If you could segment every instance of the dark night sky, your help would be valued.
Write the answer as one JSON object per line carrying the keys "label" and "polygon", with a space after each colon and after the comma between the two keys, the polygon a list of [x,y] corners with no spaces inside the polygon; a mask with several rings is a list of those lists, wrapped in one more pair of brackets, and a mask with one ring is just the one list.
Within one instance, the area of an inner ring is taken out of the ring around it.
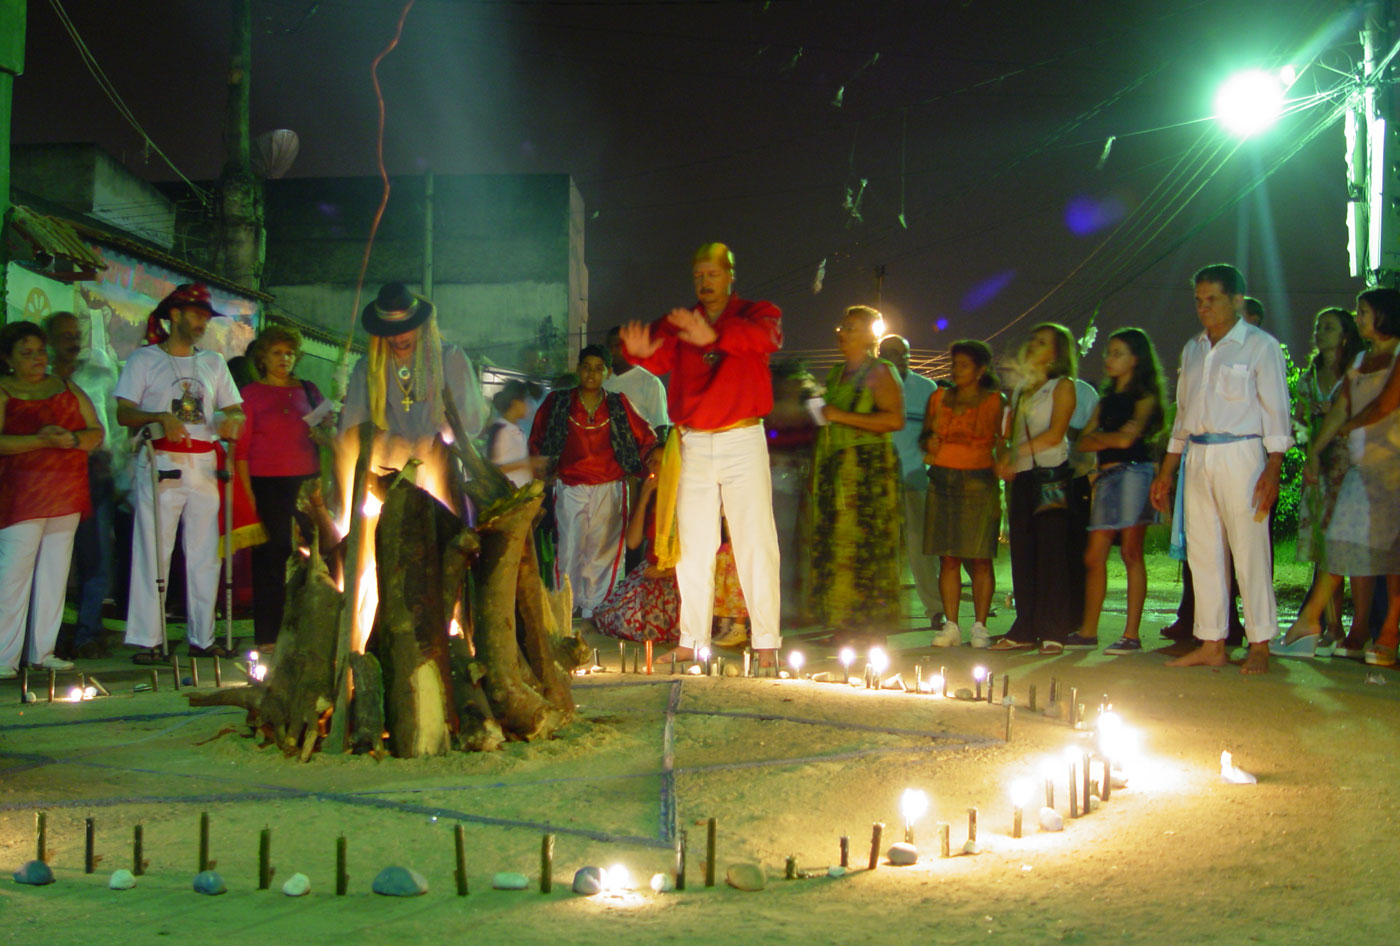
{"label": "dark night sky", "polygon": [[[1103,329],[1138,323],[1151,330],[1168,365],[1195,325],[1186,278],[1202,262],[1237,260],[1271,313],[1269,328],[1300,351],[1317,308],[1349,302],[1361,284],[1347,276],[1341,122],[1303,141],[1330,103],[1302,111],[1237,150],[1207,118],[1215,85],[1237,67],[1315,62],[1292,91],[1297,96],[1332,86],[1360,52],[1346,6],[1322,0],[1178,0],[1174,2],[780,2],[562,3],[417,0],[399,47],[380,68],[389,113],[385,157],[390,173],[568,172],[586,200],[591,321],[596,329],[689,302],[688,257],[697,243],[722,238],[738,254],[740,293],[772,299],[785,310],[789,350],[831,348],[831,330],[845,305],[873,301],[875,264],[887,265],[882,308],[917,349],[942,349],[956,337],[992,335],[1050,295],[992,343],[1005,348],[1043,317],[1082,327],[1100,298]],[[374,106],[368,63],[390,38],[402,4],[389,0],[257,0],[254,5],[253,132],[288,126],[302,137],[293,175],[373,174]],[[218,175],[229,10],[221,0],[145,0],[137,5],[68,0],[68,13],[97,60],[156,142],[195,180]],[[15,85],[15,142],[97,141],[145,177],[173,177],[102,96],[47,2],[30,2],[27,71]],[[1261,169],[1297,150],[1265,185],[1209,222]],[[858,222],[842,208],[844,194],[867,180]],[[1214,174],[1183,175],[1212,152]],[[820,260],[827,259],[824,289],[815,295],[811,286]],[[1108,135],[1118,136],[1106,161],[1098,165]],[[1100,360],[1091,355],[1083,373],[1096,378]]]}

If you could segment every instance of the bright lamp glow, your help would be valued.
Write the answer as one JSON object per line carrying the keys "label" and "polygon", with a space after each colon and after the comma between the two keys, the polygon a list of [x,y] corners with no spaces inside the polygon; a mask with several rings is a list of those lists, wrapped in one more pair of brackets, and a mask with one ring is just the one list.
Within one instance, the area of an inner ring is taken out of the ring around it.
{"label": "bright lamp glow", "polygon": [[881,337],[885,334],[886,328],[886,324],[883,317],[877,317],[872,324],[872,330],[877,339]]}
{"label": "bright lamp glow", "polygon": [[1029,778],[1021,777],[1013,780],[1010,785],[1010,795],[1014,806],[1018,808],[1024,808],[1030,801],[1034,791],[1034,784]]}
{"label": "bright lamp glow", "polygon": [[794,651],[788,656],[788,661],[794,673],[800,673],[804,663],[804,659],[803,654],[799,651]]}
{"label": "bright lamp glow", "polygon": [[1227,130],[1240,137],[1248,137],[1270,127],[1278,119],[1284,101],[1285,87],[1279,75],[1256,69],[1235,74],[1220,87],[1215,100],[1216,117]]}
{"label": "bright lamp glow", "polygon": [[887,654],[879,647],[875,647],[870,650],[869,655],[869,659],[871,666],[878,675],[882,675],[889,665],[889,659]]}
{"label": "bright lamp glow", "polygon": [[849,647],[843,647],[839,653],[839,658],[841,662],[848,669],[855,659],[855,652],[853,648]]}

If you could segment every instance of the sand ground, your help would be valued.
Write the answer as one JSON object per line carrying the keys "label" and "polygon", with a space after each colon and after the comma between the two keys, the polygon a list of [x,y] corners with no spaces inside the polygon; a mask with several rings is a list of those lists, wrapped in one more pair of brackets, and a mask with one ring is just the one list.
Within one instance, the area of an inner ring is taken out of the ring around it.
{"label": "sand ground", "polygon": [[[463,942],[526,944],[887,942],[901,937],[944,943],[1247,943],[1393,943],[1399,914],[1390,891],[1389,821],[1398,808],[1397,676],[1345,660],[1276,661],[1267,677],[1243,678],[1235,668],[1172,670],[1157,653],[1115,658],[1087,651],[1045,658],[931,647],[914,619],[890,638],[894,672],[947,666],[953,686],[968,686],[976,664],[995,674],[998,704],[974,703],[804,681],[672,677],[601,674],[579,682],[580,719],[549,743],[426,761],[318,756],[303,766],[247,739],[238,710],[191,710],[180,693],[132,692],[141,677],[122,658],[92,668],[114,691],[109,700],[20,706],[16,684],[0,683],[0,864],[10,871],[33,856],[35,811],[46,809],[55,885],[36,889],[0,881],[0,942],[48,944],[283,941],[301,944]],[[1012,839],[1008,784],[1056,759],[1056,802],[1067,815],[1065,749],[1089,743],[1065,722],[1025,711],[1030,685],[1044,701],[1053,677],[1094,710],[1105,695],[1142,739],[1143,756],[1125,789],[1059,833],[1041,833],[1028,810],[1025,838]],[[674,737],[676,823],[690,838],[687,891],[579,898],[567,890],[575,868],[625,864],[639,882],[671,867],[663,757],[668,702],[679,687]],[[849,835],[853,866],[865,865],[873,822],[886,822],[885,844],[902,836],[897,798],[909,786],[929,792],[932,809],[915,827],[922,860],[914,867],[856,870],[841,879],[782,880],[788,854],[806,871],[837,863],[839,836]],[[718,819],[718,867],[751,860],[767,870],[768,889],[753,893],[703,885],[704,820]],[[492,872],[517,871],[538,879],[540,835],[557,834],[553,893],[492,891]],[[256,890],[258,833],[273,829],[274,887],[296,870],[310,875],[313,893],[302,900]],[[211,852],[230,892],[214,899],[192,893],[199,813],[211,817]],[[431,883],[427,896],[399,901],[370,894],[373,873],[390,863],[413,867]],[[134,891],[108,891],[109,871],[131,865],[131,833],[142,823],[149,868]],[[1157,560],[1145,639],[1151,647],[1178,590]],[[949,821],[955,852],[965,840],[970,806],[978,807],[980,854],[938,858],[934,824]],[[471,895],[454,895],[452,826],[465,823]],[[334,844],[341,832],[349,838],[350,896],[333,896]],[[1259,778],[1256,785],[1228,785],[1218,778],[1221,749]],[[94,875],[83,874],[83,828],[94,817],[101,861]],[[1003,673],[1019,710],[1009,743],[999,697]],[[836,667],[830,653],[806,647],[813,672]],[[1100,639],[1116,638],[1123,616],[1109,611]],[[991,629],[1004,630],[1012,616],[1003,603]]]}

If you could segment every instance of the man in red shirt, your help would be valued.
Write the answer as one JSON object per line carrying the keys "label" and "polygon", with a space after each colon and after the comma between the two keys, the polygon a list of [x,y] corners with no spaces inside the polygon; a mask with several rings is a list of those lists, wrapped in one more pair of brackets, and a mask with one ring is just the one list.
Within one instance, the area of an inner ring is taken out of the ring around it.
{"label": "man in red shirt", "polygon": [[680,436],[680,479],[675,507],[680,550],[676,571],[681,598],[680,656],[688,659],[710,642],[715,555],[720,543],[721,506],[728,523],[740,583],[750,616],[753,644],[762,665],[772,665],[779,643],[779,552],[772,508],[771,476],[762,417],[773,409],[769,356],[782,347],[781,312],[769,302],[743,300],[731,292],[734,275],[733,253],[721,242],[701,245],[693,257],[692,275],[698,303],[690,308],[677,308],[651,324],[632,321],[621,332],[630,360],[657,375],[670,374],[668,405],[674,433]]}
{"label": "man in red shirt", "polygon": [[552,463],[557,474],[555,515],[558,529],[558,548],[555,568],[556,586],[568,575],[581,616],[588,621],[612,588],[620,573],[624,548],[623,528],[628,518],[626,475],[644,475],[646,462],[657,442],[653,430],[636,412],[624,395],[603,391],[602,384],[609,374],[610,352],[601,346],[591,345],[581,350],[577,365],[579,387],[550,393],[536,412],[529,441],[530,454],[544,474]]}

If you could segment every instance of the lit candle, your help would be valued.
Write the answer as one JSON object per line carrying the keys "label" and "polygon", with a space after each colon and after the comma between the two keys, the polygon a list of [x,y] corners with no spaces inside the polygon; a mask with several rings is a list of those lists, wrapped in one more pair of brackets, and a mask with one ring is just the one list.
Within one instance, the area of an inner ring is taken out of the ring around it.
{"label": "lit candle", "polygon": [[647,640],[645,643],[645,671],[647,675],[653,675],[653,641]]}
{"label": "lit candle", "polygon": [[546,894],[552,892],[552,882],[555,836],[547,833],[542,836],[541,847],[541,874],[539,884],[541,893]]}
{"label": "lit candle", "polygon": [[1009,692],[1009,674],[1003,674],[1002,681],[1001,702],[1005,704],[1008,700]]}
{"label": "lit candle", "polygon": [[850,668],[855,658],[855,653],[853,648],[849,647],[843,647],[839,653],[839,658],[843,668],[842,682],[845,683],[849,681],[850,675]]}
{"label": "lit candle", "polygon": [[939,838],[940,854],[941,858],[948,858],[951,856],[950,843],[950,825],[946,822],[938,822],[937,829]]}
{"label": "lit candle", "polygon": [[454,845],[455,867],[454,875],[457,895],[464,896],[469,894],[467,869],[466,871],[464,826],[460,823],[454,826]]}
{"label": "lit candle", "polygon": [[978,809],[975,807],[968,807],[968,842],[975,843],[977,839],[977,827]]}
{"label": "lit candle", "polygon": [[[51,703],[55,701],[56,681],[56,671],[50,668],[48,682],[48,702]],[[154,681],[154,671],[152,671]]]}
{"label": "lit candle", "polygon": [[1032,781],[1027,778],[1018,778],[1012,781],[1010,788],[1010,793],[1013,806],[1013,821],[1012,838],[1021,838],[1023,826],[1023,810],[1033,794],[1034,788]]}
{"label": "lit candle", "polygon": [[1029,687],[1028,702],[1029,711],[1033,713],[1037,711],[1037,702],[1036,698],[1037,690],[1035,684],[1031,684]]}
{"label": "lit candle", "polygon": [[882,836],[884,827],[883,823],[877,822],[872,825],[872,834],[868,865],[868,869],[873,871],[878,868],[880,850],[882,842]]}
{"label": "lit candle", "polygon": [[636,674],[640,673],[640,649],[634,646],[633,648],[632,673]]}
{"label": "lit candle", "polygon": [[1006,703],[1005,708],[1005,718],[1004,741],[1009,743],[1012,735],[1014,712],[1015,709],[1014,704]]}
{"label": "lit candle", "polygon": [[929,690],[935,696],[946,697],[946,678],[941,674],[933,676],[930,681]]}
{"label": "lit candle", "polygon": [[1067,792],[1071,818],[1079,817],[1077,787],[1077,764],[1080,754],[1076,748],[1072,747],[1066,750],[1066,757],[1069,767],[1069,774]]}
{"label": "lit candle", "polygon": [[979,665],[974,667],[972,672],[976,687],[975,692],[975,700],[980,701],[982,698],[982,685],[987,673],[986,668]]}
{"label": "lit candle", "polygon": [[921,790],[909,788],[903,791],[901,798],[901,811],[905,825],[904,842],[914,844],[914,823],[927,812],[929,804],[927,793]]}
{"label": "lit candle", "polygon": [[788,661],[795,678],[801,679],[801,673],[804,662],[804,655],[799,651],[793,651],[789,656]]}
{"label": "lit candle", "polygon": [[200,685],[198,662],[197,658],[191,657],[190,661],[191,669],[191,679],[192,687],[198,688]]}
{"label": "lit candle", "polygon": [[178,655],[172,653],[170,657],[173,674],[174,689],[178,692],[181,688],[181,678],[180,665]]}
{"label": "lit candle", "polygon": [[687,842],[688,836],[687,831],[682,829],[678,833],[675,843],[674,857],[675,861],[675,887],[679,892],[686,889],[686,864]]}
{"label": "lit candle", "polygon": [[46,863],[48,858],[47,843],[47,812],[40,811],[36,813],[36,859]]}
{"label": "lit candle", "polygon": [[1049,701],[1054,702],[1058,700],[1059,694],[1058,679],[1052,676],[1050,683],[1049,696]]}
{"label": "lit candle", "polygon": [[710,658],[711,652],[709,647],[701,647],[697,653],[697,658],[702,666],[705,675],[711,675],[711,669]]}
{"label": "lit candle", "polygon": [[922,668],[922,664],[916,664],[914,669],[915,673],[915,682],[914,693],[923,693]]}
{"label": "lit candle", "polygon": [[132,872],[134,876],[144,875],[145,863],[143,852],[143,828],[142,824],[135,824],[133,831],[133,865]]}
{"label": "lit candle", "polygon": [[675,676],[676,670],[676,658],[675,653],[673,650],[670,655],[670,674]]}
{"label": "lit candle", "polygon": [[874,647],[869,652],[870,665],[874,676],[873,686],[877,689],[881,689],[884,675],[890,664],[889,657],[882,648]]}
{"label": "lit candle", "polygon": [[840,866],[844,868],[849,868],[849,837],[846,835],[842,835],[839,840]]}
{"label": "lit candle", "polygon": [[1042,777],[1044,781],[1046,798],[1045,806],[1049,808],[1055,808],[1054,793],[1054,785],[1055,773],[1053,763],[1048,760],[1042,768]]}
{"label": "lit candle", "polygon": [[220,659],[217,655],[213,657],[213,667],[215,687],[218,688],[222,686],[221,669],[221,664]]}
{"label": "lit candle", "polygon": [[618,642],[620,664],[619,669],[619,673],[624,674],[626,673],[626,663],[625,644],[622,640]]}
{"label": "lit candle", "polygon": [[268,890],[271,884],[272,872],[270,861],[271,833],[270,827],[266,827],[260,832],[259,851],[259,869],[258,890]]}
{"label": "lit candle", "polygon": [[743,653],[743,677],[749,677],[752,672],[752,650],[746,646]]}
{"label": "lit candle", "polygon": [[941,694],[945,699],[948,695],[947,690],[947,670],[946,666],[940,666]]}
{"label": "lit candle", "polygon": [[1077,687],[1071,687],[1069,691],[1070,694],[1069,699],[1068,720],[1071,728],[1077,729],[1079,724],[1077,709],[1078,707],[1078,692]]}
{"label": "lit candle", "polygon": [[21,684],[19,693],[20,703],[24,705],[29,689],[29,669],[26,665],[21,671]]}
{"label": "lit candle", "polygon": [[209,864],[209,817],[207,812],[202,812],[200,816],[198,838],[198,872],[202,873],[210,869]]}
{"label": "lit candle", "polygon": [[1090,773],[1090,769],[1091,755],[1087,752],[1083,752],[1083,771],[1082,778],[1083,798],[1081,806],[1082,813],[1086,815],[1090,812],[1090,798],[1091,794]]}

